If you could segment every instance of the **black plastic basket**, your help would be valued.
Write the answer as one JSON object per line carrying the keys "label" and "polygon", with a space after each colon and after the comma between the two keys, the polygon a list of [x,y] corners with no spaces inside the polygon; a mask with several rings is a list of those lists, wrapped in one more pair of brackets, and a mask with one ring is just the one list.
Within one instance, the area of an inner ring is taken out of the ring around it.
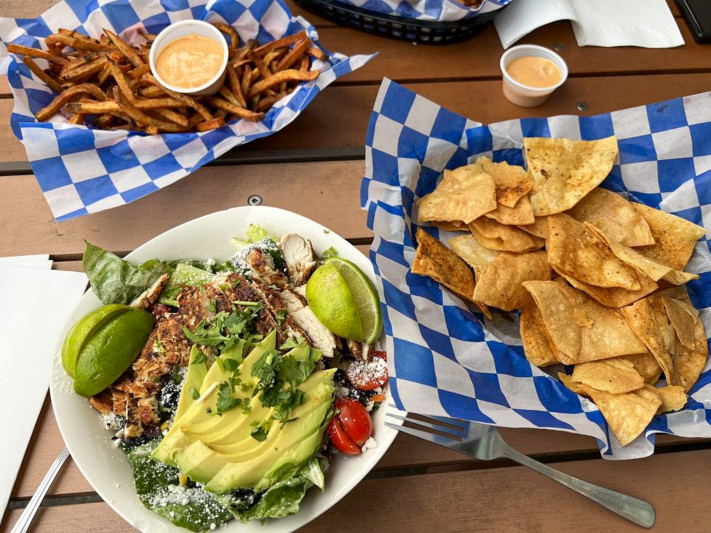
{"label": "black plastic basket", "polygon": [[500,13],[501,9],[472,18],[448,22],[432,21],[409,19],[391,15],[373,12],[360,8],[339,3],[334,0],[293,0],[298,4],[310,11],[343,26],[348,26],[366,32],[386,37],[422,44],[448,44],[461,41],[472,37],[479,33],[494,17]]}

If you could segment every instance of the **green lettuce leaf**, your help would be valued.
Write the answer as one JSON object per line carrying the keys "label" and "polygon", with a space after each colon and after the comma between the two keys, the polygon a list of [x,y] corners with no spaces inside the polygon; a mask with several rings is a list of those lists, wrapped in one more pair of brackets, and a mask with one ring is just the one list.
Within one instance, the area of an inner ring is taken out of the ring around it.
{"label": "green lettuce leaf", "polygon": [[255,224],[250,224],[249,228],[246,230],[245,234],[246,240],[250,243],[255,243],[262,240],[266,238],[270,238],[274,240],[271,236],[268,231],[259,225]]}
{"label": "green lettuce leaf", "polygon": [[139,497],[144,506],[167,519],[176,525],[197,532],[207,531],[232,519],[234,514],[220,503],[216,496],[195,485],[180,487],[178,470],[152,458],[151,453],[159,441],[155,440],[132,449],[127,454],[128,459],[133,468],[135,485]]}
{"label": "green lettuce leaf", "polygon": [[140,265],[135,266],[110,252],[85,241],[86,247],[83,257],[83,268],[89,279],[92,289],[99,299],[105,304],[115,303],[128,304],[156,281],[162,274],[171,272],[171,267],[155,258]]}
{"label": "green lettuce leaf", "polygon": [[323,473],[327,464],[326,459],[320,460],[314,457],[293,476],[277,483],[263,493],[256,504],[246,509],[242,506],[231,505],[228,498],[220,499],[222,503],[226,504],[237,518],[245,522],[252,520],[263,520],[269,518],[281,518],[298,512],[301,503],[308,489],[314,485],[323,488],[324,480]]}
{"label": "green lettuce leaf", "polygon": [[177,306],[177,297],[184,286],[199,286],[211,281],[215,276],[207,270],[183,263],[177,263],[166,285],[160,295],[159,302],[164,304]]}

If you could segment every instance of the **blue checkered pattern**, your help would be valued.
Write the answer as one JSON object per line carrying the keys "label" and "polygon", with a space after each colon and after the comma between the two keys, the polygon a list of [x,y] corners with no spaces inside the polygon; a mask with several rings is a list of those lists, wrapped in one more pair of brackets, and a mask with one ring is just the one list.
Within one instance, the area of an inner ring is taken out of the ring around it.
{"label": "blue checkered pattern", "polygon": [[[711,92],[592,117],[563,116],[509,121],[482,126],[456,114],[386,79],[380,88],[368,128],[366,144],[366,175],[362,182],[361,203],[368,212],[368,225],[376,234],[370,252],[379,285],[384,316],[393,396],[398,407],[409,411],[460,418],[506,427],[533,427],[568,431],[596,437],[605,458],[624,459],[646,456],[653,452],[655,432],[691,437],[711,437],[711,366],[708,362],[683,411],[656,416],[642,437],[622,449],[594,404],[570,391],[550,374],[529,364],[523,354],[517,324],[496,315],[492,322],[473,312],[457,297],[427,277],[412,274],[409,270],[415,254],[413,239],[417,226],[417,200],[434,189],[444,169],[459,167],[483,155],[514,164],[523,164],[522,146],[524,136],[540,136],[593,140],[616,134],[619,141],[620,159],[602,186],[632,195],[636,200],[711,228],[711,98]],[[707,332],[711,332],[711,256],[707,239],[701,239],[687,269],[702,275],[687,285],[693,304],[699,309]],[[428,225],[425,230],[446,242],[453,235]]]}
{"label": "blue checkered pattern", "polygon": [[427,21],[454,21],[471,18],[497,10],[511,2],[511,0],[485,0],[476,8],[467,6],[454,0],[336,0],[336,2],[368,10],[373,12],[413,19]]}
{"label": "blue checkered pattern", "polygon": [[[322,70],[316,81],[303,84],[273,107],[260,124],[237,119],[221,129],[200,133],[149,135],[123,131],[105,131],[69,124],[66,118],[57,115],[51,122],[37,123],[34,114],[53,100],[55,95],[46,85],[34,77],[21,60],[13,56],[5,58],[0,70],[6,73],[15,99],[11,123],[13,132],[23,142],[34,173],[57,220],[65,220],[132,202],[180,179],[233,148],[281,130],[295,119],[322,89],[338,78],[364,65],[372,56],[347,56],[331,53],[327,62],[315,61],[312,68]],[[313,42],[318,46],[318,34],[304,18],[293,16],[281,0],[215,0],[208,5],[206,0],[67,0],[55,5],[37,19],[0,19],[0,41],[44,48],[44,37],[61,28],[75,29],[92,36],[99,36],[104,28],[111,29],[130,41],[140,40],[137,29],[157,33],[172,22],[196,18],[214,22],[225,22],[234,26],[243,40],[256,39],[263,43],[306,29]]]}

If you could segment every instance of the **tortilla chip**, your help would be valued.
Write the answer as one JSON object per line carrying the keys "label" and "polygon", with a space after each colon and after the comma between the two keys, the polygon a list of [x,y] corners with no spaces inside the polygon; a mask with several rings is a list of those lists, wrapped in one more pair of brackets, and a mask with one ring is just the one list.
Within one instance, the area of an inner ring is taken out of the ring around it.
{"label": "tortilla chip", "polygon": [[653,385],[658,381],[662,371],[656,359],[648,352],[641,354],[637,354],[627,355],[620,358],[628,361],[632,363],[635,369],[642,377],[647,384]]}
{"label": "tortilla chip", "polygon": [[419,202],[419,221],[461,221],[468,223],[497,207],[495,196],[495,187],[493,179],[483,171],[480,165],[472,164],[452,170],[444,170],[444,177],[433,192],[423,197]]}
{"label": "tortilla chip", "polygon": [[695,325],[698,318],[698,311],[692,306],[685,302],[664,296],[661,296],[667,315],[676,333],[678,340],[687,348],[694,349],[696,344],[695,335]]}
{"label": "tortilla chip", "polygon": [[647,351],[643,343],[637,338],[624,319],[617,311],[602,306],[583,293],[555,281],[529,281],[522,284],[530,292],[541,312],[546,329],[555,347],[561,352],[559,356],[564,364],[572,364],[607,359],[629,354],[642,353]]}
{"label": "tortilla chip", "polygon": [[609,234],[585,221],[586,227],[601,238],[610,248],[615,255],[622,261],[648,276],[655,281],[663,279],[675,285],[682,285],[693,279],[698,279],[698,275],[674,269],[652,258],[645,256],[638,251],[619,242]]}
{"label": "tortilla chip", "polygon": [[528,173],[523,167],[519,166],[510,165],[506,162],[493,163],[490,158],[481,157],[476,160],[476,163],[481,165],[484,171],[492,177],[495,183],[496,189],[496,200],[498,204],[506,207],[513,208],[522,197],[523,197],[531,190],[533,183]]}
{"label": "tortilla chip", "polygon": [[599,287],[618,287],[633,291],[641,289],[640,283],[634,269],[615,256],[609,246],[598,235],[583,224],[564,213],[548,217],[548,237],[546,243],[549,263],[559,272],[564,272],[582,282]]}
{"label": "tortilla chip", "polygon": [[421,228],[418,228],[416,235],[418,245],[411,270],[415,274],[428,276],[446,287],[465,300],[471,301],[475,286],[475,282],[473,274],[467,265],[455,254],[444,245]]}
{"label": "tortilla chip", "polygon": [[474,294],[474,300],[507,311],[511,311],[532,303],[528,292],[523,288],[522,283],[531,280],[550,280],[551,270],[544,252],[539,251],[524,254],[502,253],[484,268],[478,278]]}
{"label": "tortilla chip", "polygon": [[528,196],[523,196],[513,208],[507,207],[499,204],[495,210],[484,215],[485,217],[493,219],[504,225],[524,225],[533,224],[535,220],[531,204]]}
{"label": "tortilla chip", "polygon": [[566,279],[573,287],[586,293],[598,302],[606,307],[619,308],[629,305],[642,298],[650,294],[659,287],[658,285],[648,277],[640,273],[636,273],[640,284],[640,289],[636,291],[631,291],[621,288],[603,288],[581,282],[565,272],[556,270],[556,272]]}
{"label": "tortilla chip", "polygon": [[610,172],[618,153],[617,140],[615,136],[596,141],[577,141],[566,139],[534,138],[524,138],[524,149],[529,173],[534,182],[531,197],[534,214],[540,216],[555,214],[568,210],[602,182]]}
{"label": "tortilla chip", "polygon": [[481,245],[473,235],[469,234],[452,238],[449,242],[451,249],[471,267],[473,268],[476,274],[477,278],[481,275],[481,271],[493,261],[501,252],[487,248]]}
{"label": "tortilla chip", "polygon": [[568,214],[580,222],[587,222],[598,228],[609,235],[613,235],[618,242],[628,247],[651,245],[655,242],[650,229],[646,221],[624,197],[611,191],[600,188],[596,188],[591,191],[574,206],[570,210]]}
{"label": "tortilla chip", "polygon": [[545,241],[529,234],[513,226],[503,225],[493,220],[482,217],[469,224],[469,228],[471,232],[483,246],[495,250],[505,251],[519,253],[534,251],[543,247]]}
{"label": "tortilla chip", "polygon": [[661,400],[661,404],[657,410],[657,414],[668,412],[681,410],[685,405],[688,399],[683,387],[679,386],[668,386],[655,389]]}
{"label": "tortilla chip", "polygon": [[524,308],[520,316],[520,334],[526,359],[532,364],[539,367],[555,364],[559,362],[551,348],[551,342],[547,332],[539,309],[534,305],[529,305]]}
{"label": "tortilla chip", "polygon": [[686,347],[677,339],[675,339],[674,353],[673,378],[668,384],[673,385],[679,385],[683,387],[685,392],[689,392],[698,380],[706,364],[708,356],[708,345],[703,323],[697,318],[695,326],[695,346],[693,350]]}
{"label": "tortilla chip", "polygon": [[547,239],[548,225],[548,218],[544,216],[542,217],[535,217],[535,220],[533,224],[525,225],[519,225],[518,227],[524,231],[530,234],[543,239]]}
{"label": "tortilla chip", "polygon": [[674,366],[672,356],[674,349],[675,331],[667,320],[666,312],[660,297],[656,295],[651,295],[620,310],[632,329],[653,355],[662,369],[669,385],[678,384],[673,378]]}
{"label": "tortilla chip", "polygon": [[635,369],[634,365],[630,362],[622,358],[610,359],[579,364],[574,367],[572,378],[575,381],[598,390],[616,394],[620,394],[637,390],[643,387],[645,383],[643,378]]}
{"label": "tortilla chip", "polygon": [[662,402],[655,388],[648,385],[638,390],[622,394],[614,394],[594,389],[588,386],[583,385],[584,390],[588,393],[597,406],[621,445],[625,446],[633,441],[641,434],[651,421]]}
{"label": "tortilla chip", "polygon": [[468,226],[461,221],[433,221],[434,225],[441,230],[453,232],[462,231],[468,231]]}
{"label": "tortilla chip", "polygon": [[642,247],[637,250],[645,256],[656,260],[677,270],[683,270],[690,259],[698,239],[705,235],[705,229],[682,218],[638,203],[631,203],[637,211],[647,221],[655,241],[655,245]]}
{"label": "tortilla chip", "polygon": [[575,393],[584,396],[588,396],[581,383],[574,381],[571,376],[561,372],[558,372],[557,375],[560,381],[569,389]]}

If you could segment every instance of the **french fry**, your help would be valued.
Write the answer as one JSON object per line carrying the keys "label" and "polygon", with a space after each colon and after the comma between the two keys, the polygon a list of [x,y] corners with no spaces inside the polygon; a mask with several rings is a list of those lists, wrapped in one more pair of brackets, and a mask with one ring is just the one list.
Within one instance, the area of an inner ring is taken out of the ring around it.
{"label": "french fry", "polygon": [[[174,98],[181,101],[184,104],[194,109],[202,116],[204,120],[208,121],[214,118],[208,109],[193,98],[187,95],[175,92],[161,86],[164,92]],[[156,85],[160,85],[152,75],[147,74],[143,77]]]}
{"label": "french fry", "polygon": [[267,78],[271,76],[272,72],[267,66],[261,57],[254,53],[250,53],[248,57],[255,65],[257,69],[263,78]]}
{"label": "french fry", "polygon": [[202,122],[197,124],[196,129],[200,132],[202,132],[220,128],[225,125],[224,119],[220,117],[219,118],[215,118],[209,121]]}
{"label": "french fry", "polygon": [[11,43],[7,45],[7,51],[10,53],[28,56],[34,58],[40,58],[61,66],[66,65],[69,61],[65,58],[46,51]]}
{"label": "french fry", "polygon": [[314,46],[308,48],[307,54],[315,58],[322,61],[326,61],[329,57],[323,51],[318,48]]}
{"label": "french fry", "polygon": [[144,113],[133,105],[125,96],[117,86],[113,88],[113,96],[115,101],[119,106],[122,112],[142,126],[154,126],[166,132],[181,132],[185,130],[183,126],[173,123],[157,119]]}
{"label": "french fry", "polygon": [[224,110],[246,120],[257,122],[263,119],[264,114],[262,113],[251,111],[240,106],[237,106],[221,98],[214,97],[210,99],[210,103],[217,108]]}
{"label": "french fry", "polygon": [[84,124],[85,119],[85,115],[80,113],[75,113],[70,117],[69,122],[69,123],[73,124],[78,125]]}
{"label": "french fry", "polygon": [[246,100],[246,96],[249,92],[252,82],[252,70],[250,65],[246,65],[244,68],[241,81],[241,91]]}
{"label": "french fry", "polygon": [[109,30],[104,29],[104,32],[113,44],[124,57],[125,57],[137,68],[145,64],[145,62],[133,48],[122,40],[119,36]]}
{"label": "french fry", "polygon": [[255,53],[261,56],[266,55],[268,52],[277,48],[287,47],[307,37],[306,30],[301,31],[301,32],[291,35],[285,37],[271,42],[256,48]]}
{"label": "french fry", "polygon": [[59,93],[62,92],[62,88],[58,81],[39,67],[29,56],[24,56],[23,61],[30,71],[38,77],[42,81],[47,84],[50,88]]}
{"label": "french fry", "polygon": [[165,97],[163,98],[157,98],[141,100],[134,100],[134,105],[141,109],[149,109],[172,108],[177,108],[187,106],[183,101],[169,97]]}
{"label": "french fry", "polygon": [[149,98],[161,97],[166,94],[161,87],[155,85],[151,85],[140,89],[140,95],[144,97]]}
{"label": "french fry", "polygon": [[119,105],[113,100],[99,101],[83,100],[79,102],[72,102],[67,105],[67,109],[72,113],[91,114],[107,114],[117,112],[115,113],[121,112]]}
{"label": "french fry", "polygon": [[242,106],[242,107],[246,107],[246,101],[239,78],[236,71],[231,64],[227,64],[227,85],[233,95],[236,99],[238,104]]}
{"label": "french fry", "polygon": [[310,65],[310,61],[308,57],[304,56],[301,60],[301,66],[300,64],[299,70],[303,72],[307,72],[309,69]]}
{"label": "french fry", "polygon": [[229,47],[236,50],[239,45],[239,38],[237,33],[235,29],[230,25],[223,23],[218,22],[216,23],[212,23],[215,27],[223,33],[229,35],[230,39]]}
{"label": "french fry", "polygon": [[289,69],[274,74],[268,78],[261,80],[253,85],[250,89],[248,95],[252,97],[261,93],[284,82],[293,81],[310,81],[316,79],[321,72],[318,70],[303,72],[299,70]]}
{"label": "french fry", "polygon": [[296,44],[279,62],[276,70],[281,71],[289,68],[303,56],[311,45],[311,41],[308,37],[296,43]]}
{"label": "french fry", "polygon": [[234,94],[230,90],[227,86],[224,86],[219,89],[218,93],[225,99],[234,105],[241,105],[236,98]]}
{"label": "french fry", "polygon": [[173,111],[169,109],[153,109],[152,112],[159,117],[169,121],[174,122],[179,125],[185,127],[183,128],[188,128],[189,124],[189,120],[184,116],[177,112]]}
{"label": "french fry", "polygon": [[257,111],[264,112],[271,108],[276,102],[286,95],[286,93],[281,93],[273,96],[269,96],[262,98],[259,102],[257,106]]}
{"label": "french fry", "polygon": [[71,81],[73,82],[87,79],[102,70],[107,61],[106,56],[101,56],[77,67],[60,74],[60,78],[64,81]]}
{"label": "french fry", "polygon": [[128,79],[124,73],[120,68],[118,64],[111,60],[108,60],[108,62],[112,77],[113,77],[116,82],[118,87],[128,100],[133,101],[135,98],[130,83]]}
{"label": "french fry", "polygon": [[130,78],[135,79],[139,78],[143,75],[151,72],[150,65],[146,64],[142,66],[131,70],[127,73]]}
{"label": "french fry", "polygon": [[82,39],[78,37],[79,34],[70,35],[54,34],[45,38],[45,43],[49,47],[58,48],[60,49],[68,46],[76,50],[97,51],[109,50],[109,46],[99,43],[95,43],[88,39]]}
{"label": "french fry", "polygon": [[74,86],[65,90],[58,96],[47,106],[37,112],[36,117],[40,122],[44,122],[59,112],[59,110],[73,99],[83,94],[89,94],[100,100],[105,99],[105,95],[98,86],[86,83]]}

